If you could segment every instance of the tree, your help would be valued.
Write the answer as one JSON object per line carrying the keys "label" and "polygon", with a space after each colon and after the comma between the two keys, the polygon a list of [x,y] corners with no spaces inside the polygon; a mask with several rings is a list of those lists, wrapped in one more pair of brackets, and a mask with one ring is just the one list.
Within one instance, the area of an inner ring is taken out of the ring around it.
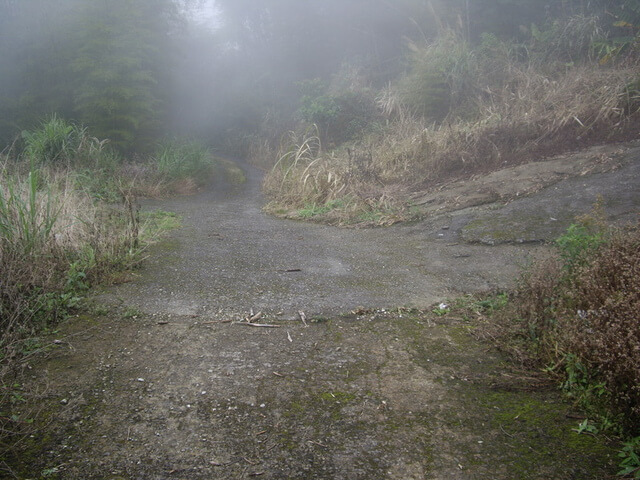
{"label": "tree", "polygon": [[32,0],[28,2],[11,0],[0,1],[0,142],[10,142],[13,136],[22,129],[30,127],[45,115],[56,113],[66,116],[73,114],[73,103],[71,99],[73,88],[73,75],[70,68],[70,63],[74,48],[75,0],[65,0],[54,3],[44,0]]}
{"label": "tree", "polygon": [[[143,148],[159,130],[164,119],[163,104],[167,94],[169,72],[174,66],[171,43],[178,38],[179,7],[173,0],[55,0],[0,0],[0,135],[6,144],[18,130],[29,128],[43,117],[54,113],[69,120],[85,123],[94,136],[111,139],[113,144],[122,149]],[[183,0],[180,6],[190,3]]]}
{"label": "tree", "polygon": [[80,120],[101,138],[109,138],[113,144],[123,149],[142,146],[150,140],[158,129],[162,111],[161,80],[165,63],[162,57],[168,53],[168,19],[175,6],[168,0],[110,0],[86,3],[83,8],[83,20],[80,34],[81,44],[72,63],[73,70],[79,78],[74,103]]}

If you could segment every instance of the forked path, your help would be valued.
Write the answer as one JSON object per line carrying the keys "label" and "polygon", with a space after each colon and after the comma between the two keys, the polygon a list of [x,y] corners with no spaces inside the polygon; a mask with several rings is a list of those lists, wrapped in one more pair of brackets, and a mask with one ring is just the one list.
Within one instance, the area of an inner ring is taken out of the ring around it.
{"label": "forked path", "polygon": [[292,318],[301,310],[313,315],[344,313],[360,306],[380,308],[404,306],[425,307],[461,292],[503,288],[511,283],[527,260],[531,245],[502,245],[500,249],[485,245],[464,243],[459,230],[472,218],[472,214],[440,217],[436,220],[413,225],[381,229],[345,229],[298,221],[277,219],[262,213],[263,200],[260,193],[260,174],[249,168],[249,179],[246,185],[235,190],[214,189],[194,196],[147,203],[146,209],[159,208],[177,213],[182,217],[183,227],[172,234],[169,240],[154,248],[139,281],[110,290],[109,295],[150,314],[198,315],[204,317],[245,314],[251,310]]}
{"label": "forked path", "polygon": [[[23,379],[41,394],[42,429],[10,463],[17,478],[102,479],[120,480],[227,479],[431,479],[435,480],[602,479],[615,469],[615,453],[600,440],[571,430],[578,424],[552,388],[541,388],[537,381],[509,372],[498,355],[470,335],[471,318],[405,310],[398,306],[424,307],[464,292],[510,286],[522,266],[539,245],[529,242],[559,234],[574,213],[585,212],[600,192],[614,215],[626,218],[640,208],[638,151],[622,159],[613,171],[566,179],[529,197],[511,203],[444,214],[413,225],[371,230],[348,230],[271,218],[262,213],[258,174],[250,172],[248,184],[235,192],[212,191],[144,206],[174,211],[182,215],[183,227],[150,250],[150,258],[133,282],[107,289],[95,298],[115,308],[107,315],[71,319],[51,338],[52,348]],[[254,327],[236,322],[253,311],[274,328]],[[307,314],[307,326],[297,317],[300,310]]]}

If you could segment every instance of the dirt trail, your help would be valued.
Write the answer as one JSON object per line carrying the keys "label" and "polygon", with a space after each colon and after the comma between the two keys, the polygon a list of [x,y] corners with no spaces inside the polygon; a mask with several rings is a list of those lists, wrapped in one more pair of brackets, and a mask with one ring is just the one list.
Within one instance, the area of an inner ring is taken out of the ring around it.
{"label": "dirt trail", "polygon": [[[470,320],[462,317],[397,309],[401,306],[425,307],[464,292],[509,287],[528,257],[542,248],[536,241],[558,235],[574,213],[586,211],[600,192],[617,218],[631,218],[640,209],[638,150],[632,149],[617,157],[614,169],[570,179],[554,178],[554,184],[525,199],[448,211],[418,224],[375,230],[346,230],[271,218],[260,212],[259,175],[253,171],[246,187],[232,193],[213,190],[194,197],[149,203],[145,208],[161,208],[182,214],[184,227],[150,250],[151,257],[135,281],[99,292],[95,301],[110,306],[110,314],[70,319],[50,341],[59,340],[25,380],[42,387],[43,434],[33,437],[18,459],[10,459],[18,478],[103,479],[504,479],[603,479],[616,457],[602,441],[570,430],[576,424],[553,390],[532,388],[531,382],[517,380],[495,353],[469,336]],[[264,312],[261,320],[278,328],[251,327],[234,322],[251,312]],[[300,309],[307,313],[307,326],[296,315]]]}

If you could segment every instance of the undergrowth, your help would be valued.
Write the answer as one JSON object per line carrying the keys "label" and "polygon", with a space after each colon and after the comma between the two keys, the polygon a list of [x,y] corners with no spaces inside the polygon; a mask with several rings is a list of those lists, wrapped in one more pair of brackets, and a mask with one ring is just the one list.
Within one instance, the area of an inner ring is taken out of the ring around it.
{"label": "undergrowth", "polygon": [[238,184],[244,182],[244,173],[231,162],[215,157],[204,144],[185,138],[167,139],[159,143],[151,154],[125,158],[116,150],[112,148],[108,139],[100,140],[90,135],[87,128],[69,122],[55,115],[46,118],[32,130],[24,131],[5,156],[7,165],[13,171],[25,173],[31,164],[52,171],[58,171],[73,176],[78,188],[87,191],[93,198],[109,203],[120,203],[124,191],[140,196],[155,197],[174,194],[190,194],[213,182]]}

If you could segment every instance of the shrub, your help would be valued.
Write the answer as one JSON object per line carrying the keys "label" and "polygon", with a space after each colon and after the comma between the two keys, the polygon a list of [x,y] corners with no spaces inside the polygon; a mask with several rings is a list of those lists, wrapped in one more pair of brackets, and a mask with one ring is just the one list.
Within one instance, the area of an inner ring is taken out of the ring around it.
{"label": "shrub", "polygon": [[640,229],[632,232],[615,234],[593,257],[589,263],[579,268],[572,287],[567,293],[566,303],[576,310],[565,314],[561,325],[566,331],[566,351],[574,352],[604,386],[610,397],[610,405],[614,413],[619,415],[624,426],[636,435],[640,434],[640,358],[640,252]]}
{"label": "shrub", "polygon": [[320,79],[313,79],[297,83],[301,93],[300,106],[298,113],[301,119],[308,125],[317,125],[322,141],[337,145],[353,139],[360,135],[377,119],[378,115],[375,103],[375,96],[368,90],[363,88],[358,90],[346,88],[330,91]]}
{"label": "shrub", "polygon": [[640,431],[640,306],[640,228],[608,231],[595,230],[584,221],[571,227],[567,233],[556,242],[558,253],[546,261],[537,264],[525,278],[517,297],[518,316],[524,319],[528,327],[527,333],[534,342],[536,353],[541,362],[564,366],[566,376],[564,387],[580,404],[602,419],[607,426],[614,421],[618,427],[636,437]]}
{"label": "shrub", "polygon": [[329,127],[329,139],[336,144],[340,144],[358,137],[371,128],[373,124],[377,121],[379,116],[375,104],[375,99],[369,91],[366,90],[362,91],[344,91],[333,95],[333,98],[338,107],[338,112]]}
{"label": "shrub", "polygon": [[300,115],[303,120],[310,124],[316,124],[324,131],[328,130],[330,126],[337,117],[340,111],[340,107],[334,98],[328,95],[320,95],[313,97],[306,95],[301,98],[301,106],[299,110]]}
{"label": "shrub", "polygon": [[599,18],[595,16],[576,15],[565,19],[557,20],[541,28],[532,25],[533,44],[531,48],[534,61],[543,66],[557,62],[576,63],[591,60],[594,52],[594,46],[603,40],[606,34],[599,25]]}

